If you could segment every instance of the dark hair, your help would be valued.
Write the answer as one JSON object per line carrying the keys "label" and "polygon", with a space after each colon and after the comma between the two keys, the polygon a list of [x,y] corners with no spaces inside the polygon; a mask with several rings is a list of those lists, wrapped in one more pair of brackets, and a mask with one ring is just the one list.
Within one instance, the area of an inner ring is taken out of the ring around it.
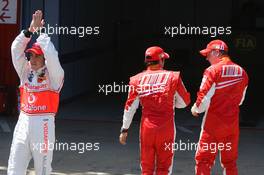
{"label": "dark hair", "polygon": [[219,50],[219,51],[221,54],[222,55],[228,55],[228,52],[223,50]]}
{"label": "dark hair", "polygon": [[159,64],[159,61],[148,61],[150,62],[146,62],[146,66],[156,65]]}
{"label": "dark hair", "polygon": [[228,52],[223,50],[213,49],[212,52],[216,51],[220,54],[217,55],[220,56],[228,55]]}

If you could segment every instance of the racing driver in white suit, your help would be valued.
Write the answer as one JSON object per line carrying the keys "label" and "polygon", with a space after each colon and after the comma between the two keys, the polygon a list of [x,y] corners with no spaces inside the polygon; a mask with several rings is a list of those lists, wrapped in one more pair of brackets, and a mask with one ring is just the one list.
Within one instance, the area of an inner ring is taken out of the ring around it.
{"label": "racing driver in white suit", "polygon": [[[16,71],[20,79],[20,87],[19,85],[21,100],[20,115],[14,131],[8,164],[7,175],[25,175],[29,162],[33,157],[36,175],[49,175],[52,170],[51,166],[55,137],[55,131],[54,118],[58,108],[59,100],[59,93],[63,84],[64,76],[64,72],[59,62],[58,53],[47,34],[40,34],[37,40],[30,49],[25,50],[30,40],[32,34],[42,28],[44,24],[41,11],[39,9],[33,14],[31,23],[28,29],[23,31],[16,37],[11,46],[12,60]],[[29,57],[25,57],[27,53]]]}

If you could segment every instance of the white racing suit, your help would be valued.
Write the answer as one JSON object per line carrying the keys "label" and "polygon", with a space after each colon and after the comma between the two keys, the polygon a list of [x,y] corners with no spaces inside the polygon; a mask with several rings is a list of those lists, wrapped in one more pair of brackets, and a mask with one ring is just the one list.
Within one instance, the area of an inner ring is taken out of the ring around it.
{"label": "white racing suit", "polygon": [[45,62],[45,66],[36,71],[31,69],[30,64],[26,59],[24,51],[30,39],[24,36],[22,31],[13,42],[11,48],[13,64],[20,79],[21,110],[18,121],[15,128],[9,158],[7,175],[25,175],[29,162],[33,157],[36,175],[49,175],[52,170],[51,166],[53,151],[55,140],[55,131],[54,118],[58,108],[59,100],[59,93],[63,84],[64,76],[64,72],[60,64],[57,51],[51,41],[47,34],[42,34],[38,37],[37,42],[40,46],[44,54]]}

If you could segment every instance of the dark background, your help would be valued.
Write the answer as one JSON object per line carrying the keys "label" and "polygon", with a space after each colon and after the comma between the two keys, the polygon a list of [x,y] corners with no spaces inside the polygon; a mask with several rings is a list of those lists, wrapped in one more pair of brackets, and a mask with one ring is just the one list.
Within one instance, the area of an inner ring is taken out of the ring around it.
{"label": "dark background", "polygon": [[[76,35],[52,35],[52,40],[60,55],[60,60],[65,71],[65,82],[62,92],[62,101],[71,101],[84,94],[93,96],[98,93],[98,85],[107,84],[113,84],[113,82],[117,82],[126,84],[131,76],[143,70],[144,68],[144,53],[147,48],[154,45],[158,45],[171,55],[170,60],[166,63],[165,67],[169,69],[181,71],[183,80],[187,89],[191,92],[193,103],[196,96],[196,91],[198,90],[204,69],[209,65],[204,58],[200,56],[198,51],[204,48],[209,41],[213,39],[222,39],[228,44],[231,58],[237,63],[244,67],[248,73],[250,80],[246,99],[242,109],[242,121],[254,125],[261,117],[263,118],[261,107],[262,107],[262,69],[264,62],[262,53],[264,48],[263,44],[264,34],[264,2],[260,0],[224,0],[220,1],[202,0],[204,1],[192,0],[179,1],[171,0],[114,0],[54,0],[50,1],[38,0],[26,0],[21,3],[21,22],[20,29],[24,29],[28,27],[31,20],[32,13],[37,9],[43,9],[46,22],[54,26],[99,26],[100,35],[87,35],[81,38]],[[204,26],[208,27],[215,26],[232,27],[232,35],[219,35],[213,38],[209,35],[188,35],[171,37],[165,34],[164,26],[180,26],[178,24],[194,26]],[[11,76],[9,74],[0,70],[5,77]],[[126,99],[126,95],[122,94],[122,101]],[[9,95],[16,92],[12,91]]]}

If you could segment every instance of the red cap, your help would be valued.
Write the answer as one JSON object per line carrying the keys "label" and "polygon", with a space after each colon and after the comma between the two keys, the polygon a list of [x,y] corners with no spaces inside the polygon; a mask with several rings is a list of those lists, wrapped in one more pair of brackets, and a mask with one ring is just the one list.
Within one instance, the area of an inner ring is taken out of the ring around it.
{"label": "red cap", "polygon": [[163,49],[157,46],[152,46],[154,47],[150,47],[146,50],[145,55],[145,62],[156,61],[158,61],[162,59],[167,59],[169,58],[169,54],[167,54],[167,53],[163,51]]}
{"label": "red cap", "polygon": [[220,50],[228,52],[228,47],[224,41],[220,40],[214,40],[212,41],[208,44],[207,45],[206,49],[201,50],[200,53],[201,55],[206,56],[207,56],[208,53],[212,50]]}
{"label": "red cap", "polygon": [[44,54],[40,46],[38,45],[40,44],[34,43],[31,48],[27,49],[26,52],[27,53],[32,53],[32,52],[36,54],[37,55],[43,55]]}

